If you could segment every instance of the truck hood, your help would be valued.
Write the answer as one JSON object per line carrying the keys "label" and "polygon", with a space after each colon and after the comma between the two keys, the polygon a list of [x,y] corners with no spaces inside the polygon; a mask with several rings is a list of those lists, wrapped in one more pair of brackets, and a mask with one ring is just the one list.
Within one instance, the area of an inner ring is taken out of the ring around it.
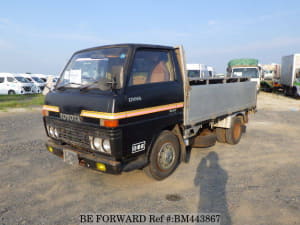
{"label": "truck hood", "polygon": [[45,100],[45,105],[58,106],[61,113],[71,114],[75,115],[75,114],[79,115],[82,110],[96,111],[101,112],[112,112],[113,109],[114,95],[113,93],[107,94],[102,94],[87,92],[81,92],[78,90],[69,90],[65,91],[55,91],[48,93]]}

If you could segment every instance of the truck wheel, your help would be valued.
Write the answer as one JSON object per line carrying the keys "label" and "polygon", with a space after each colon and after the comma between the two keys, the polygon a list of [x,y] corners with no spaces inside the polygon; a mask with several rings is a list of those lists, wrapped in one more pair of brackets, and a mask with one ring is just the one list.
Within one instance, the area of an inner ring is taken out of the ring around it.
{"label": "truck wheel", "polygon": [[229,144],[233,144],[231,145],[237,144],[240,140],[242,133],[242,122],[240,118],[238,117],[234,117],[231,122],[231,127],[225,131],[226,135],[226,142]]}
{"label": "truck wheel", "polygon": [[221,143],[226,143],[226,129],[224,128],[216,128],[216,133],[217,141]]}
{"label": "truck wheel", "polygon": [[8,93],[10,95],[15,95],[17,93],[13,90],[9,90]]}
{"label": "truck wheel", "polygon": [[176,136],[172,132],[168,131],[163,131],[159,136],[155,142],[152,148],[150,155],[150,161],[148,166],[144,168],[144,172],[150,177],[157,180],[162,180],[172,174],[177,167],[179,163],[180,153],[180,147],[179,142]]}

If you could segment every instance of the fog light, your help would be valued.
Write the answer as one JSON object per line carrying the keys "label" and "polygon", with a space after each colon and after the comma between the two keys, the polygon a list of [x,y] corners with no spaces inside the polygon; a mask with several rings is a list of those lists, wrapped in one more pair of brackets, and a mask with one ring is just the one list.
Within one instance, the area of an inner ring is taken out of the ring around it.
{"label": "fog light", "polygon": [[101,171],[106,171],[106,167],[105,164],[101,163],[96,163],[96,168]]}
{"label": "fog light", "polygon": [[104,139],[102,143],[103,151],[107,153],[111,153],[111,148],[109,139]]}
{"label": "fog light", "polygon": [[101,151],[101,147],[103,146],[101,146],[102,142],[102,139],[97,137],[96,136],[93,140],[93,146],[95,149],[96,150]]}
{"label": "fog light", "polygon": [[50,146],[48,146],[48,150],[49,152],[53,152],[53,148]]}

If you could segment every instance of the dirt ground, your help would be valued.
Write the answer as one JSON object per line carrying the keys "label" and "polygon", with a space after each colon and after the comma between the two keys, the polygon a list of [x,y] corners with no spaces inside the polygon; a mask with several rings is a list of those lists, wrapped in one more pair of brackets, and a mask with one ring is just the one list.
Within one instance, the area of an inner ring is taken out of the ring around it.
{"label": "dirt ground", "polygon": [[[41,120],[40,111],[0,112],[0,224],[79,224],[79,214],[88,212],[103,213],[175,213],[220,212],[224,220],[221,224],[252,225],[265,225],[300,224],[300,100],[293,99],[268,93],[260,93],[258,97],[258,113],[251,115],[247,130],[239,144],[234,146],[218,143],[213,147],[205,149],[192,149],[191,158],[188,164],[182,163],[171,177],[160,182],[152,180],[139,170],[119,175],[109,175],[77,166],[73,167],[65,163],[59,158],[47,152],[44,146],[45,136]],[[171,199],[169,195],[177,195]]]}

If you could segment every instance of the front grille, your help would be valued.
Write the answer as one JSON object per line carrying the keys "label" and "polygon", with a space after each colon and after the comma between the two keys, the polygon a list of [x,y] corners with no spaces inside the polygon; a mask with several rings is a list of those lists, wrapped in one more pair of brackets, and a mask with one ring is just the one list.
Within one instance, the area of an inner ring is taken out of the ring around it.
{"label": "front grille", "polygon": [[27,86],[26,86],[24,87],[23,87],[26,92],[27,92],[31,91],[31,87]]}
{"label": "front grille", "polygon": [[66,143],[75,147],[79,147],[86,150],[90,150],[89,136],[95,136],[99,137],[106,138],[108,137],[108,133],[104,130],[99,128],[87,125],[82,123],[70,122],[61,120],[57,118],[54,118],[46,117],[46,121],[47,125],[50,125],[58,129],[59,137],[60,140]]}

